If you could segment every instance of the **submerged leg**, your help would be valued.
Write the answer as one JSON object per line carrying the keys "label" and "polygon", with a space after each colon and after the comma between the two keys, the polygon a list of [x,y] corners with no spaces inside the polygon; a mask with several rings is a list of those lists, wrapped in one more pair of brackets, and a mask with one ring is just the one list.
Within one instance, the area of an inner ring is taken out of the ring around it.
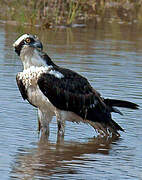
{"label": "submerged leg", "polygon": [[62,120],[57,119],[58,129],[58,134],[62,136],[64,136],[65,130],[65,122],[66,121]]}
{"label": "submerged leg", "polygon": [[64,136],[65,130],[65,119],[64,115],[60,112],[58,112],[60,111],[56,112],[57,123],[58,127],[58,136]]}
{"label": "submerged leg", "polygon": [[52,119],[53,115],[52,114],[47,112],[43,112],[38,109],[38,118],[39,132],[41,129],[41,135],[44,135],[49,136],[49,125]]}
{"label": "submerged leg", "polygon": [[40,119],[38,114],[38,127],[37,131],[38,129],[38,134],[40,134],[41,126],[41,124]]}

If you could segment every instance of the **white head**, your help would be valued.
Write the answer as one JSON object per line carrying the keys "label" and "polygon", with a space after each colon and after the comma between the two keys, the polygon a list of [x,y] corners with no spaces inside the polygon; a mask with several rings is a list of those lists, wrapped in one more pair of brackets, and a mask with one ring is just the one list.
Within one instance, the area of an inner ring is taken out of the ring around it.
{"label": "white head", "polygon": [[28,34],[25,34],[20,37],[14,42],[13,46],[15,49],[15,51],[21,59],[23,63],[24,69],[31,68],[29,67],[33,66],[37,67],[46,66],[46,62],[44,60],[41,56],[41,52],[43,48],[42,44],[39,40],[37,36]]}
{"label": "white head", "polygon": [[37,48],[42,50],[43,48],[42,44],[39,40],[37,36],[28,34],[25,34],[21,36],[13,43],[13,47],[15,48],[15,52],[20,56],[21,50],[26,47],[29,48],[27,47]]}

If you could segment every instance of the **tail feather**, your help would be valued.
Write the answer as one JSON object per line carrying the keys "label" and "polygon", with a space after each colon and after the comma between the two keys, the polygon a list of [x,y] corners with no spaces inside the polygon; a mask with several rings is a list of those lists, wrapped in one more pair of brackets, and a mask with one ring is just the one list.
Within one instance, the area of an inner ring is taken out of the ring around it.
{"label": "tail feather", "polygon": [[124,133],[124,129],[113,120],[112,119],[106,124],[107,123],[102,123],[90,121],[87,122],[97,131],[98,131],[99,134],[109,136],[111,134],[119,136],[121,135],[117,132],[119,131],[123,131]]}
{"label": "tail feather", "polygon": [[111,121],[109,123],[112,129],[116,130],[114,131],[119,131],[119,130],[124,132],[124,129],[118,124],[113,120],[111,118]]}
{"label": "tail feather", "polygon": [[92,108],[88,109],[87,117],[86,118],[88,123],[96,130],[101,134],[108,136],[112,134],[113,135],[121,136],[120,135],[118,132],[119,131],[124,131],[124,129],[117,123],[113,120],[111,118],[111,112],[115,112],[121,114],[122,116],[122,113],[115,107],[121,107],[133,109],[138,109],[138,105],[134,103],[127,101],[111,99],[104,99],[104,102],[107,108],[104,111],[98,106],[93,109]]}
{"label": "tail feather", "polygon": [[138,109],[138,105],[134,103],[127,101],[122,100],[110,99],[104,99],[105,104],[112,107],[112,106],[121,107],[133,109]]}
{"label": "tail feather", "polygon": [[113,112],[117,113],[121,115],[123,115],[123,113],[115,107],[111,107],[111,112]]}

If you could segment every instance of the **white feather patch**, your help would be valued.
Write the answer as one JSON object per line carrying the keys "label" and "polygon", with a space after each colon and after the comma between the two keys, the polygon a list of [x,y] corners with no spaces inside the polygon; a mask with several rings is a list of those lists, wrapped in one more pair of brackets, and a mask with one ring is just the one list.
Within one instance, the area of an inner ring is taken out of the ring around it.
{"label": "white feather patch", "polygon": [[49,74],[53,75],[58,78],[60,79],[64,77],[63,74],[62,74],[59,72],[54,70],[50,70],[49,73]]}
{"label": "white feather patch", "polygon": [[39,67],[31,66],[30,68],[26,69],[22,72],[18,73],[18,75],[17,75],[20,80],[22,80],[22,81],[26,88],[29,86],[37,84],[38,79],[42,73],[48,73],[55,76],[55,77],[60,78],[64,77],[62,73],[61,75],[61,73],[54,70],[53,71],[53,67],[51,66],[45,67],[41,66],[43,67]]}
{"label": "white feather patch", "polygon": [[29,38],[29,35],[27,34],[23,34],[25,35],[20,36],[20,38],[19,38],[13,43],[13,47],[15,47],[19,45],[21,41],[25,40],[28,36]]}

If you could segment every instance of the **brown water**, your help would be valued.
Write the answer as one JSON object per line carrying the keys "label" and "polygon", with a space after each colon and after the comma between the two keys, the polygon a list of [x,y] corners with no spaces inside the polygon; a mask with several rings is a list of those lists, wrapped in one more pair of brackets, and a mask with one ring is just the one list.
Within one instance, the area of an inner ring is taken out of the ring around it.
{"label": "brown water", "polygon": [[129,100],[142,105],[142,97],[141,93],[142,89],[142,37],[141,28],[136,25],[107,24],[98,25],[97,29],[91,28],[81,28],[49,30],[41,31],[37,29],[22,29],[11,26],[0,25],[0,30],[0,179],[4,180],[9,179],[20,179],[27,180],[32,179],[36,180],[41,179],[87,179],[91,180],[95,179],[142,179],[142,130],[141,109],[134,111],[126,109],[121,109],[125,116],[113,114],[113,118],[127,131],[124,134],[122,131],[120,138],[99,138],[92,128],[84,124],[76,124],[69,122],[66,123],[66,132],[64,140],[57,138],[57,127],[55,117],[50,126],[51,133],[49,139],[39,139],[37,131],[37,113],[35,109],[22,99],[17,87],[15,79],[16,73],[22,70],[21,62],[13,50],[12,44],[18,36],[25,32],[36,33],[44,43],[45,50],[54,61],[60,65],[74,70],[87,77],[91,84],[105,97]]}

